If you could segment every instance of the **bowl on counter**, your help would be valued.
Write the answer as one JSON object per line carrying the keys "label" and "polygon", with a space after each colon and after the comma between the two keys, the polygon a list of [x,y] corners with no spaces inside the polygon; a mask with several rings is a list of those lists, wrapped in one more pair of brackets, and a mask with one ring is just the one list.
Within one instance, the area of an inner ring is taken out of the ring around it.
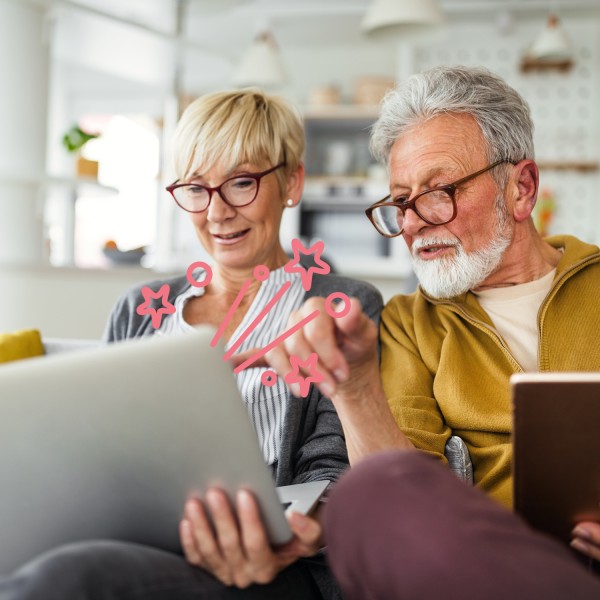
{"label": "bowl on counter", "polygon": [[106,258],[113,264],[128,265],[139,265],[146,253],[144,248],[136,248],[128,250],[121,250],[117,248],[108,248],[106,247],[101,250]]}

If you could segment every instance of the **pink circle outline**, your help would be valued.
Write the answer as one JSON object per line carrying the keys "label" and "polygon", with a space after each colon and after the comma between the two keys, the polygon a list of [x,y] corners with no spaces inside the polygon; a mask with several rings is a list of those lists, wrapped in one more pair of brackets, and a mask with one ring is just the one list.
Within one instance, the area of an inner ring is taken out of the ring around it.
{"label": "pink circle outline", "polygon": [[[202,261],[198,261],[191,263],[186,272],[186,278],[188,282],[192,287],[201,288],[206,287],[212,281],[213,273],[211,267],[206,263]],[[197,268],[201,268],[205,270],[206,274],[205,278],[199,282],[195,280],[193,276],[193,271]]]}
{"label": "pink circle outline", "polygon": [[[329,295],[326,299],[325,309],[328,315],[334,318],[339,318],[347,315],[350,310],[351,306],[350,300],[348,296],[341,292],[334,292]],[[337,305],[332,302],[337,299],[341,300],[344,304],[344,309],[338,312],[335,309]]]}
{"label": "pink circle outline", "polygon": [[269,276],[270,272],[269,268],[265,265],[257,265],[253,270],[253,275],[256,280],[262,282],[267,280]]}
{"label": "pink circle outline", "polygon": [[267,387],[271,387],[275,385],[277,381],[277,375],[274,371],[270,370],[265,370],[261,375],[261,383]]}

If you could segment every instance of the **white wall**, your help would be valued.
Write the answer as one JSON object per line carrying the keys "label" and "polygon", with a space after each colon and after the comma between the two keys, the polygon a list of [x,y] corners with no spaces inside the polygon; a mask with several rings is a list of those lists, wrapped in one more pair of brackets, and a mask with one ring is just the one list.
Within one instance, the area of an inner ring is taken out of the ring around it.
{"label": "white wall", "polygon": [[[340,85],[346,99],[350,99],[355,79],[367,73],[406,75],[406,66],[416,69],[439,63],[482,63],[498,71],[521,89],[531,103],[537,126],[536,138],[539,157],[599,160],[600,116],[598,112],[600,67],[600,19],[581,16],[564,16],[563,21],[577,48],[576,68],[569,74],[548,73],[521,75],[517,67],[519,57],[543,23],[543,15],[516,18],[511,29],[500,35],[493,13],[489,11],[463,24],[453,21],[442,40],[415,46],[411,61],[398,64],[398,53],[388,45],[382,46],[369,42],[353,44],[339,40],[335,43],[288,44],[287,38],[279,40],[292,79],[285,93],[303,105],[312,86],[334,83]],[[118,295],[131,284],[152,279],[155,274],[139,269],[91,270],[0,267],[0,331],[39,326],[47,336],[99,337],[108,313]],[[150,71],[140,70],[142,77],[128,86],[127,77],[100,76],[94,84],[100,66],[98,54],[93,54],[93,68],[80,65],[70,73],[76,78],[67,83],[66,99],[78,115],[86,110],[101,111],[128,110],[138,102],[150,110],[161,107],[168,84],[152,78]],[[556,192],[558,205],[553,230],[570,232],[589,240],[600,241],[599,213],[596,203],[599,176],[597,172],[589,174],[544,171],[541,179]],[[212,73],[203,80],[202,69],[192,68],[184,78],[200,92],[224,86],[225,80]],[[385,298],[405,290],[405,281],[392,276],[388,278],[368,278],[381,289]],[[158,62],[167,70],[170,56]],[[60,76],[69,76],[66,68]]]}

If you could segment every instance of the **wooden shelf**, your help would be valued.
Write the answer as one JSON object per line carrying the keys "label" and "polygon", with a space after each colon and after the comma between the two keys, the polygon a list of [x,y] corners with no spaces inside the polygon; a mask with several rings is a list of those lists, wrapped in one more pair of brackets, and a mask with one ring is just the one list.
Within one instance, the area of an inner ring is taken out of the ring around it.
{"label": "wooden shelf", "polygon": [[305,106],[302,112],[305,119],[312,120],[361,119],[366,119],[375,121],[378,117],[379,113],[379,106],[373,105],[338,104],[320,105]]}
{"label": "wooden shelf", "polygon": [[600,170],[600,164],[595,161],[541,161],[537,163],[540,170],[570,171],[589,172],[594,172]]}
{"label": "wooden shelf", "polygon": [[71,190],[83,189],[108,194],[115,194],[119,192],[117,188],[99,183],[96,178],[83,176],[75,177],[69,177],[41,174],[10,174],[0,173],[0,182],[23,184],[33,184],[48,187],[54,187],[58,186],[65,187]]}
{"label": "wooden shelf", "polygon": [[534,59],[525,57],[521,60],[520,68],[523,73],[528,73],[534,71],[542,72],[547,71],[556,71],[565,73],[572,69],[574,63],[571,59],[549,60]]}
{"label": "wooden shelf", "polygon": [[326,186],[345,187],[360,186],[364,185],[370,181],[366,176],[354,175],[336,175],[316,174],[314,175],[307,175],[306,180],[307,184],[319,185]]}

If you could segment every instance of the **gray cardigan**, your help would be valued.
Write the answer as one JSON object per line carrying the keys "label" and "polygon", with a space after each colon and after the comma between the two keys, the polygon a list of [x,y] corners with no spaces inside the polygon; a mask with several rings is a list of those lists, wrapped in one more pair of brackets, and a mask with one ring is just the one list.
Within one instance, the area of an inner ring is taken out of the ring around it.
{"label": "gray cardigan", "polygon": [[[277,486],[327,479],[336,480],[348,464],[347,454],[341,425],[331,401],[321,395],[312,385],[307,398],[294,398],[289,402],[284,422],[279,461],[274,467],[274,478]],[[105,341],[111,342],[151,335],[155,332],[149,315],[140,316],[136,312],[136,307],[144,301],[140,285],[125,292],[118,301],[110,316],[104,335]],[[381,294],[369,284],[333,275],[314,275],[312,289],[305,294],[305,299],[312,296],[325,297],[333,292],[341,292],[359,299],[366,313],[374,320],[378,319],[382,304]],[[173,303],[175,298],[191,286],[183,275],[165,280],[157,280],[146,285],[155,290],[167,283],[170,287],[169,301]]]}
{"label": "gray cardigan", "polygon": [[[279,459],[274,468],[274,479],[277,486],[327,479],[335,481],[349,465],[342,427],[332,402],[320,394],[312,385],[309,394],[306,398],[293,397],[288,404],[284,422]],[[141,316],[136,313],[136,307],[144,301],[141,291],[142,286],[137,286],[124,293],[118,301],[110,316],[103,338],[109,342],[151,335],[155,332],[149,315]],[[383,301],[378,290],[369,284],[334,275],[314,275],[311,289],[304,297],[325,297],[334,292],[340,292],[359,299],[366,314],[378,323]],[[339,594],[325,566],[322,555],[304,561],[308,566],[324,597],[328,599],[338,598]],[[174,299],[190,287],[186,277],[180,276],[168,279],[153,281],[146,285],[156,290],[166,283],[170,286],[169,301],[173,303]]]}

